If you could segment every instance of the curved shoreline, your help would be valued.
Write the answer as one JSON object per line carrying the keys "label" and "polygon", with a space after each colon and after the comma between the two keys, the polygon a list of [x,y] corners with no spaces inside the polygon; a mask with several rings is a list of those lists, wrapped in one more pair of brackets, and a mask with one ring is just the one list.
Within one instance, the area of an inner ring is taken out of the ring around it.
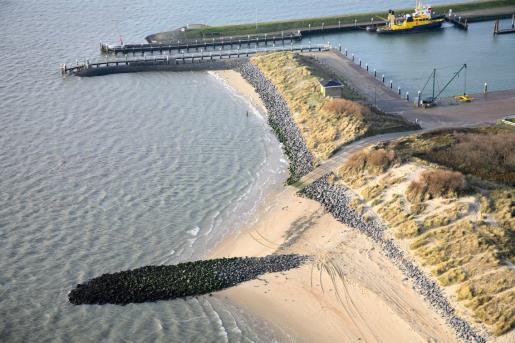
{"label": "curved shoreline", "polygon": [[313,156],[309,151],[301,135],[299,130],[294,122],[290,111],[286,102],[276,89],[272,82],[267,79],[259,70],[256,66],[248,63],[241,66],[239,71],[243,78],[249,82],[260,96],[268,113],[268,122],[274,131],[278,139],[283,145],[284,151],[290,161],[290,176],[287,183],[292,184],[314,169],[315,160]]}

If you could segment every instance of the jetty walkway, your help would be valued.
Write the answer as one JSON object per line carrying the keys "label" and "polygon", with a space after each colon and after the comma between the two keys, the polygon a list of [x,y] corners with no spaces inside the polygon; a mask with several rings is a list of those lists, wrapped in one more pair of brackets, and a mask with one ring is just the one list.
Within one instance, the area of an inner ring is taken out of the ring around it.
{"label": "jetty walkway", "polygon": [[162,54],[168,52],[168,53],[184,51],[186,52],[203,50],[204,51],[228,48],[233,49],[236,47],[239,49],[252,47],[259,48],[260,45],[269,46],[292,44],[302,39],[302,34],[299,32],[283,32],[275,34],[250,35],[234,37],[222,37],[200,40],[177,40],[177,42],[140,44],[116,45],[111,45],[104,43],[100,43],[100,49],[103,54],[130,54],[134,55],[138,53],[158,53]]}
{"label": "jetty walkway", "polygon": [[306,46],[300,45],[265,47],[249,49],[225,50],[207,52],[183,53],[177,54],[156,56],[149,58],[145,56],[142,58],[120,58],[91,61],[87,60],[81,63],[77,61],[74,65],[62,64],[60,66],[61,75],[92,76],[98,76],[116,73],[122,73],[146,71],[177,71],[200,70],[211,70],[230,69],[234,68],[237,63],[247,59],[253,55],[261,53],[288,51],[302,53],[325,52],[332,48],[328,45],[310,45]]}

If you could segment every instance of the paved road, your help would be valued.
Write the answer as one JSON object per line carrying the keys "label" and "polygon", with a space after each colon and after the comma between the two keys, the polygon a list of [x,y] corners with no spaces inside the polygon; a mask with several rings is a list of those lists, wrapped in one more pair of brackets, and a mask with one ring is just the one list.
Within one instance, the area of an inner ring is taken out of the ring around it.
{"label": "paved road", "polygon": [[[467,104],[438,106],[430,109],[417,108],[400,97],[397,93],[394,84],[394,91],[383,84],[380,79],[374,78],[372,72],[368,72],[339,52],[334,50],[328,52],[308,54],[316,59],[322,68],[344,80],[367,100],[369,104],[374,105],[383,111],[389,113],[396,113],[413,122],[417,120],[423,128],[433,128],[459,126],[483,123],[493,123],[502,118],[515,113],[515,90],[491,92],[485,97],[481,94],[472,95],[477,99]],[[390,80],[386,80],[387,86]],[[449,101],[441,101],[446,103]]]}

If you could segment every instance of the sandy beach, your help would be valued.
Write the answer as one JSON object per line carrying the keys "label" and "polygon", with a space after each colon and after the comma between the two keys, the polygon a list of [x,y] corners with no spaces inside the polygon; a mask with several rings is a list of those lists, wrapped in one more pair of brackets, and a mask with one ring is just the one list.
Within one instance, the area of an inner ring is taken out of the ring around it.
{"label": "sandy beach", "polygon": [[[383,256],[373,242],[360,233],[337,221],[316,202],[297,196],[294,188],[286,187],[279,193],[270,195],[259,208],[248,226],[226,239],[210,253],[210,257],[263,256],[276,252],[305,254],[315,256],[315,262],[298,269],[283,273],[270,274],[258,279],[218,293],[214,296],[229,299],[250,312],[290,335],[292,341],[307,342],[348,342],[352,341],[381,342],[457,342],[454,334],[441,317],[436,314],[412,288],[411,284],[393,264]],[[265,109],[253,88],[235,70],[216,73],[229,85],[261,110]],[[329,270],[343,270],[342,276],[319,270],[325,267]]]}

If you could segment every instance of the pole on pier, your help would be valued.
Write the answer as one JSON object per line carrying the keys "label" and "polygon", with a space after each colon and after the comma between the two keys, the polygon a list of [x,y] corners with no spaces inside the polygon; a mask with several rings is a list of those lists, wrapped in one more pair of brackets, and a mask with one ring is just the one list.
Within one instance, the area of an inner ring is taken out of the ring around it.
{"label": "pole on pier", "polygon": [[398,87],[398,94],[400,97],[401,93],[401,89],[402,88]]}
{"label": "pole on pier", "polygon": [[338,23],[338,28],[341,29],[341,20],[339,20]]}
{"label": "pole on pier", "polygon": [[345,56],[348,56],[348,51],[349,50],[345,49]]}
{"label": "pole on pier", "polygon": [[352,61],[354,62],[355,61],[355,57],[353,52],[352,57]]}
{"label": "pole on pier", "polygon": [[393,89],[393,80],[390,80],[390,88]]}
{"label": "pole on pier", "polygon": [[369,71],[369,67],[368,63],[366,63],[366,67],[367,73]]}
{"label": "pole on pier", "polygon": [[419,90],[417,94],[417,107],[420,107],[421,101],[421,91]]}
{"label": "pole on pier", "polygon": [[375,68],[374,70],[374,78],[378,77],[377,76],[377,72]]}
{"label": "pole on pier", "polygon": [[405,97],[407,102],[409,102],[409,92],[406,92],[406,96]]}
{"label": "pole on pier", "polygon": [[383,73],[382,78],[382,82],[384,85],[385,81],[385,76]]}
{"label": "pole on pier", "polygon": [[311,32],[311,23],[308,24],[308,30],[310,34]]}
{"label": "pole on pier", "polygon": [[512,18],[512,29],[515,29],[515,13],[513,13]]}
{"label": "pole on pier", "polygon": [[361,68],[362,64],[362,61],[360,57],[359,61],[359,65]]}
{"label": "pole on pier", "polygon": [[494,24],[494,31],[493,33],[495,36],[498,32],[499,28],[499,19],[497,19]]}
{"label": "pole on pier", "polygon": [[488,85],[486,81],[484,84],[484,88],[483,92],[485,97],[487,96],[488,92]]}
{"label": "pole on pier", "polygon": [[325,24],[323,21],[322,26],[322,31],[324,31]]}
{"label": "pole on pier", "polygon": [[355,28],[357,28],[357,19],[355,19],[354,22],[355,26],[354,24]]}

